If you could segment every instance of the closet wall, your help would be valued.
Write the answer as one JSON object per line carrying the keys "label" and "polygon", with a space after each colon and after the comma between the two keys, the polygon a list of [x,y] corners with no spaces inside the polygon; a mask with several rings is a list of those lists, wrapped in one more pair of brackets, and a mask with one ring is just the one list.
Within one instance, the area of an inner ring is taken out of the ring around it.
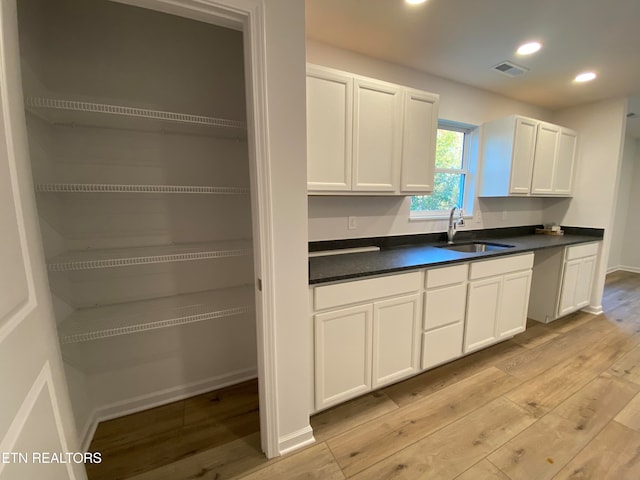
{"label": "closet wall", "polygon": [[19,3],[20,40],[28,134],[41,228],[58,328],[79,433],[86,443],[96,421],[149,407],[256,376],[256,351],[248,155],[246,139],[242,32],[103,0],[24,0]]}

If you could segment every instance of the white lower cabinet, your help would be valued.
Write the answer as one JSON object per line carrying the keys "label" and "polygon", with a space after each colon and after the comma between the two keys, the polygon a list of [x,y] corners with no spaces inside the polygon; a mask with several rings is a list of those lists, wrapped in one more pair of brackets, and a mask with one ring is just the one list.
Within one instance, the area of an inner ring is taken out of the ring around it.
{"label": "white lower cabinet", "polygon": [[377,302],[373,306],[373,357],[372,384],[373,388],[388,384],[411,375],[419,371],[420,342],[419,329],[420,331],[421,294],[414,294],[408,296]]}
{"label": "white lower cabinet", "polygon": [[533,278],[531,292],[531,300],[529,304],[528,317],[538,321],[548,323],[585,307],[589,305],[593,283],[595,275],[599,249],[599,242],[584,244],[540,251],[536,256],[533,272]]}
{"label": "white lower cabinet", "polygon": [[316,407],[318,409],[341,402],[365,392],[371,390],[372,338],[372,328],[373,306],[368,304],[315,315],[315,375]]}
{"label": "white lower cabinet", "polygon": [[468,293],[466,323],[463,353],[469,353],[490,345],[526,330],[527,310],[530,290],[533,260],[533,253],[523,255],[503,257],[499,259],[476,262],[471,265],[470,280]]}
{"label": "white lower cabinet", "polygon": [[[378,387],[400,380],[419,372],[420,346],[420,333],[422,314],[422,271],[407,273],[312,288],[312,308],[316,310],[313,316],[314,326],[314,339],[315,411],[337,404]],[[356,305],[344,307],[358,302],[367,302]],[[316,312],[324,308],[333,310]]]}
{"label": "white lower cabinet", "polygon": [[[314,325],[314,372],[312,412],[317,412],[372,390],[406,378],[512,336],[525,330],[534,253],[527,253],[392,275],[314,287],[310,289],[311,312]],[[577,299],[577,286],[571,297]]]}
{"label": "white lower cabinet", "polygon": [[441,364],[462,356],[462,347],[467,295],[468,263],[449,267],[427,270],[427,276],[424,307],[424,330],[423,334],[421,368],[426,369]]}

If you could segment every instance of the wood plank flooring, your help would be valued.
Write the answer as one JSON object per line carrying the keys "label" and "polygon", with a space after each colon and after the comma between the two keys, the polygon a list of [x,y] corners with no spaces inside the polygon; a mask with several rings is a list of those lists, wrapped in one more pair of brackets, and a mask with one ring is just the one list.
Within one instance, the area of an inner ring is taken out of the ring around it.
{"label": "wood plank flooring", "polygon": [[90,450],[103,452],[104,462],[88,469],[90,480],[218,480],[233,479],[268,480],[410,479],[457,480],[640,479],[640,274],[617,272],[608,276],[603,300],[605,313],[597,316],[579,312],[548,325],[531,322],[525,334],[384,389],[364,396],[311,417],[317,443],[290,455],[267,461],[260,451],[257,388],[254,381],[100,424]]}

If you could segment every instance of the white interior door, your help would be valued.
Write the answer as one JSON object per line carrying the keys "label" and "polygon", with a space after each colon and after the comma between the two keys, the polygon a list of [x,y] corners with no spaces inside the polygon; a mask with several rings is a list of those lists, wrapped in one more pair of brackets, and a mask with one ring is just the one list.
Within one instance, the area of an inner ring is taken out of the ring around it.
{"label": "white interior door", "polygon": [[3,0],[0,5],[0,151],[0,240],[0,414],[0,480],[33,479],[85,479],[86,475],[82,463],[64,462],[45,463],[43,454],[63,454],[77,452],[78,447],[62,365],[48,289],[36,214],[28,155],[19,62],[16,0]]}

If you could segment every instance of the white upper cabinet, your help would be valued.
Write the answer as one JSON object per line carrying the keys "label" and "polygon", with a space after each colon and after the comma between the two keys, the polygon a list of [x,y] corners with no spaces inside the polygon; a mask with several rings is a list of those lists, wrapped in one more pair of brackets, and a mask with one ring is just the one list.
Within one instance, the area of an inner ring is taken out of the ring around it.
{"label": "white upper cabinet", "polygon": [[353,178],[352,189],[360,191],[373,191],[394,192],[398,189],[401,149],[400,138],[402,119],[402,92],[399,86],[356,78],[355,82],[354,113]]}
{"label": "white upper cabinet", "polygon": [[557,195],[571,195],[572,191],[577,139],[577,132],[564,128],[562,128],[559,135],[557,155],[555,169],[555,174],[553,184],[553,193]]}
{"label": "white upper cabinet", "polygon": [[544,195],[553,193],[553,183],[559,136],[561,127],[543,122],[538,125],[535,153],[534,158],[534,166],[531,184],[531,194],[542,194]]}
{"label": "white upper cabinet", "polygon": [[433,184],[439,96],[323,67],[307,65],[307,138],[308,190],[310,194],[347,195],[351,194],[402,195],[433,192]]}
{"label": "white upper cabinet", "polygon": [[439,96],[420,91],[406,89],[404,99],[404,114],[402,148],[401,192],[432,192],[434,188],[435,148],[437,132]]}
{"label": "white upper cabinet", "polygon": [[571,196],[577,138],[576,132],[549,123],[514,115],[486,123],[483,127],[484,133],[483,162],[479,196],[490,197],[517,196]]}
{"label": "white upper cabinet", "polygon": [[352,158],[352,132],[353,78],[337,72],[327,71],[309,67],[307,71],[307,147],[308,169],[308,186],[309,190],[346,191],[351,190]]}

